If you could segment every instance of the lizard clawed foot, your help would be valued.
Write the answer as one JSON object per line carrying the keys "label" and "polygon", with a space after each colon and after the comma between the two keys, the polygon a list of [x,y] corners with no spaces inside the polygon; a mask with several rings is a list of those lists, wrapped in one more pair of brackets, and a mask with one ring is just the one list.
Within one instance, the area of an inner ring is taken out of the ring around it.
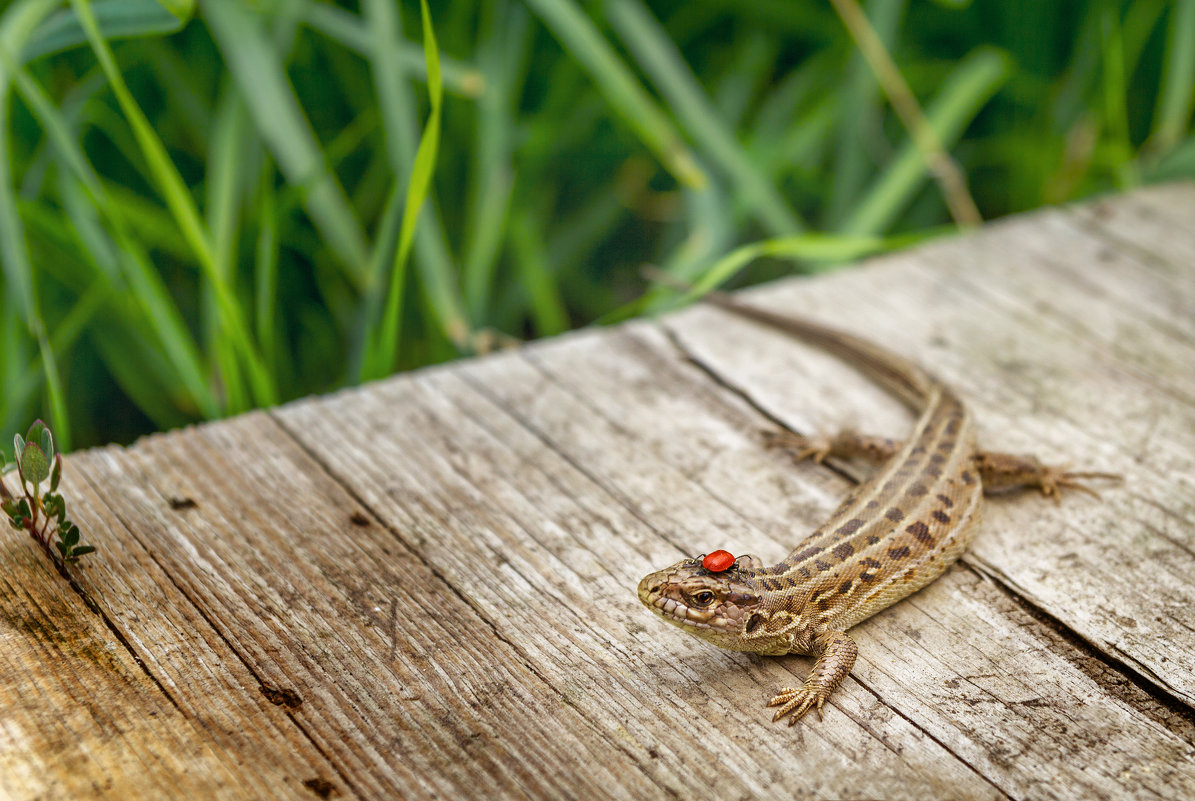
{"label": "lizard clawed foot", "polygon": [[1072,471],[1068,469],[1069,465],[1041,466],[1037,478],[1037,484],[1044,496],[1052,498],[1058,502],[1064,489],[1071,489],[1086,493],[1097,499],[1100,497],[1097,491],[1083,483],[1082,479],[1093,479],[1123,482],[1123,476],[1113,473],[1090,471]]}
{"label": "lizard clawed foot", "polygon": [[1085,480],[1123,481],[1123,477],[1116,473],[1093,471],[1072,471],[1069,465],[1044,465],[1033,455],[981,451],[975,455],[975,463],[980,472],[985,492],[999,492],[1022,488],[1036,488],[1046,497],[1059,501],[1064,489],[1080,491],[1098,499],[1100,495],[1087,484]]}
{"label": "lizard clawed foot", "polygon": [[833,438],[825,435],[807,436],[788,431],[765,431],[764,436],[768,447],[781,448],[790,452],[796,462],[811,459],[820,465],[833,449]]}
{"label": "lizard clawed foot", "polygon": [[785,716],[791,714],[789,725],[793,725],[812,708],[816,709],[819,719],[822,719],[822,708],[825,698],[806,687],[798,689],[785,687],[781,689],[767,705],[769,707],[780,706],[773,718],[773,722],[778,721]]}
{"label": "lizard clawed foot", "polygon": [[854,641],[843,631],[823,630],[813,636],[812,653],[818,656],[813,668],[800,690],[789,687],[782,688],[767,705],[779,707],[772,721],[777,721],[788,715],[792,716],[788,723],[792,725],[811,709],[816,709],[821,720],[823,703],[843,681],[849,673],[856,659],[857,647]]}

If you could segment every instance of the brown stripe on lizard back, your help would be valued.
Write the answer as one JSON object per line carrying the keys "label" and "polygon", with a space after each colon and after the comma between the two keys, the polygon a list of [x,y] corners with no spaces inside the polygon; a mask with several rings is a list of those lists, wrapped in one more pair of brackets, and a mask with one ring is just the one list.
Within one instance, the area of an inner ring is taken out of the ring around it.
{"label": "brown stripe on lizard back", "polygon": [[[816,565],[822,573],[847,562],[854,556],[867,557],[869,548],[882,550],[885,542],[905,519],[917,520],[917,512],[923,508],[923,497],[929,495],[926,483],[937,483],[926,472],[930,467],[924,454],[936,450],[940,442],[947,441],[957,445],[959,432],[969,432],[965,410],[952,393],[938,393],[937,401],[920,420],[914,437],[896,457],[854,493],[854,501],[799,544],[791,554],[772,569],[785,581],[803,581],[797,569],[816,559]],[[887,511],[880,515],[868,514],[868,507],[872,504]]]}

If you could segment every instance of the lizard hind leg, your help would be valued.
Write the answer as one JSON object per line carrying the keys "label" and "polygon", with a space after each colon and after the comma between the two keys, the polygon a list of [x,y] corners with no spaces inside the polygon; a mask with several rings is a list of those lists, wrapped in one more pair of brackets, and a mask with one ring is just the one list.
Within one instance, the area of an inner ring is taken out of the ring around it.
{"label": "lizard hind leg", "polygon": [[814,651],[818,656],[813,668],[800,689],[782,688],[766,706],[780,706],[772,720],[777,721],[790,714],[789,725],[793,724],[811,709],[816,709],[821,720],[823,703],[849,674],[857,655],[857,645],[846,633],[839,631],[831,631],[818,634],[814,641]]}
{"label": "lizard hind leg", "polygon": [[765,441],[769,447],[784,449],[793,455],[795,462],[810,459],[820,464],[827,458],[847,460],[861,459],[874,464],[883,463],[898,451],[901,443],[893,439],[866,435],[847,429],[832,435],[815,435],[807,436],[788,431],[764,431]]}

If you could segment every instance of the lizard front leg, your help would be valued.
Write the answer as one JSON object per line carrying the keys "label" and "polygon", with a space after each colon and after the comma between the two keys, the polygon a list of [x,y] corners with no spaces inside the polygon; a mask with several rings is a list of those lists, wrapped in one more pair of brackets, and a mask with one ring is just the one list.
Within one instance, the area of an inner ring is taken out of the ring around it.
{"label": "lizard front leg", "polygon": [[[1064,489],[1079,490],[1098,497],[1097,493],[1084,483],[1082,479],[1122,480],[1119,474],[1093,471],[1071,471],[1064,466],[1046,465],[1032,455],[980,451],[975,454],[975,464],[986,493],[995,493],[1026,488],[1041,490],[1044,496],[1058,498]],[[797,460],[812,459],[820,464],[825,459],[861,460],[878,465],[893,457],[904,443],[888,438],[866,435],[847,430],[831,436],[805,436],[786,431],[765,433],[769,445],[789,450]]]}
{"label": "lizard front leg", "polygon": [[814,666],[800,689],[782,688],[767,706],[780,706],[772,721],[777,721],[791,713],[789,724],[793,724],[812,708],[816,708],[820,720],[825,699],[839,686],[849,673],[857,657],[857,644],[843,631],[825,631],[815,636],[813,643],[813,652],[817,657]]}

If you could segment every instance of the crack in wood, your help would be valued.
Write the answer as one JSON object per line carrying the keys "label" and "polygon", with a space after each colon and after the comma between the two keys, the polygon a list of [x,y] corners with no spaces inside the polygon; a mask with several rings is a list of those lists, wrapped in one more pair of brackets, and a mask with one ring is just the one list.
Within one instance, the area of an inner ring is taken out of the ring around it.
{"label": "crack in wood", "polygon": [[[984,774],[980,769],[942,739],[904,712],[897,706],[890,703],[884,699],[881,693],[857,676],[852,675],[851,679],[876,699],[879,703],[906,722],[910,726],[948,753],[978,777],[988,784],[1002,796],[1011,799],[1016,798],[996,783],[994,779]],[[870,727],[864,725],[860,722],[862,726],[870,731]],[[883,738],[877,737],[879,741],[884,742]]]}
{"label": "crack in wood", "polygon": [[997,589],[1038,625],[1039,635],[1068,646],[1069,652],[1061,648],[1053,649],[1106,691],[1184,740],[1195,745],[1195,710],[1183,700],[1127,663],[1090,642],[1008,583],[987,565],[969,556],[964,556],[960,563]]}
{"label": "crack in wood", "polygon": [[[182,712],[180,705],[173,695],[153,672],[137,652],[133,645],[125,636],[113,620],[78,582],[67,568],[55,563],[55,567],[75,593],[83,602],[90,612],[98,616],[108,630],[127,652],[141,670],[176,710]],[[99,497],[104,498],[86,471],[78,470],[78,474],[94,489]]]}
{"label": "crack in wood", "polygon": [[[777,415],[770,411],[747,391],[724,376],[714,367],[703,360],[687,347],[677,332],[665,323],[661,323],[660,327],[668,340],[675,348],[682,358],[711,379],[714,384],[741,400],[768,422],[780,429],[798,435],[806,434],[789,425]],[[860,483],[860,477],[834,458],[827,458],[815,464],[855,484]]]}

